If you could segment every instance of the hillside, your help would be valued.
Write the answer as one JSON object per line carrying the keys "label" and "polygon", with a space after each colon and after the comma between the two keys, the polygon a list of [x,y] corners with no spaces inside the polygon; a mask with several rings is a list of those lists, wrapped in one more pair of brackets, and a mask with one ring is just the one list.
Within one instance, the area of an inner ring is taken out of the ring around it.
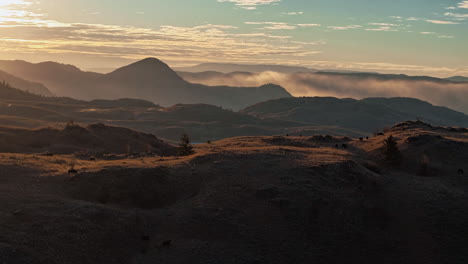
{"label": "hillside", "polygon": [[0,143],[0,151],[10,153],[39,153],[44,152],[56,154],[70,154],[79,152],[88,153],[89,155],[118,154],[125,154],[151,152],[162,156],[173,155],[176,153],[175,148],[152,135],[139,132],[124,128],[109,126],[102,124],[94,124],[86,127],[82,127],[78,125],[68,125],[62,129],[47,128],[37,129],[26,129],[7,127],[0,127],[0,133],[2,136]]}
{"label": "hillside", "polygon": [[54,94],[83,100],[133,98],[147,100],[163,106],[169,106],[179,103],[203,103],[217,105],[237,110],[252,104],[266,100],[291,96],[285,89],[276,85],[257,85],[260,87],[237,87],[219,86],[213,87],[197,84],[191,84],[181,78],[171,69],[166,64],[155,58],[148,58],[118,69],[108,74],[102,74],[82,71],[71,65],[67,65],[50,62],[33,64],[22,61],[0,61],[0,69],[29,80],[42,83],[49,87]]}
{"label": "hillside", "polygon": [[468,116],[462,113],[451,110],[447,108],[434,106],[428,103],[416,99],[406,98],[370,98],[361,100],[313,97],[304,97],[302,98],[289,98],[274,100],[257,104],[242,110],[240,112],[262,118],[272,118],[302,122],[306,122],[311,124],[325,126],[337,126],[345,128],[354,129],[367,133],[371,133],[381,128],[389,126],[393,123],[397,123],[406,120],[414,120],[418,118],[425,121],[440,125],[455,126],[468,126]]}
{"label": "hillside", "polygon": [[[468,183],[459,170],[466,168],[468,134],[466,129],[433,126],[420,122],[405,122],[390,129],[383,135],[362,141],[350,138],[323,136],[297,137],[238,137],[195,146],[196,154],[187,157],[121,156],[91,160],[81,155],[49,155],[0,153],[1,234],[0,259],[6,263],[77,263],[194,263],[257,263],[261,264],[304,263],[465,263],[468,259],[466,248],[468,209]],[[383,140],[391,134],[396,138],[404,160],[401,167],[389,167],[382,163]],[[73,163],[78,175],[68,175],[69,164]],[[422,171],[421,160],[428,162]],[[99,126],[88,131],[103,129]],[[121,135],[124,140],[131,134]],[[25,140],[32,139],[23,134]]]}
{"label": "hillside", "polygon": [[28,81],[22,79],[2,71],[0,71],[0,82],[5,82],[7,83],[13,87],[17,87],[22,90],[25,91],[35,94],[45,96],[50,96],[54,95],[48,90],[48,88],[41,84]]}

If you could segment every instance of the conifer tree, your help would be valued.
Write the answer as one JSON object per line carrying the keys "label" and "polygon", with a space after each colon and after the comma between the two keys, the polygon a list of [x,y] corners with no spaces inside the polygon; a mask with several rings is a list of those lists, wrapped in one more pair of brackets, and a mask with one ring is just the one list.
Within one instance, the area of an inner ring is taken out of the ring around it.
{"label": "conifer tree", "polygon": [[400,151],[398,147],[396,139],[392,136],[390,136],[384,140],[384,147],[383,151],[384,157],[384,161],[390,165],[395,166],[397,166],[401,164],[402,160],[402,156]]}
{"label": "conifer tree", "polygon": [[186,134],[185,133],[181,136],[178,150],[178,154],[181,156],[186,156],[191,155],[195,153],[193,149],[193,147],[190,143],[190,137]]}

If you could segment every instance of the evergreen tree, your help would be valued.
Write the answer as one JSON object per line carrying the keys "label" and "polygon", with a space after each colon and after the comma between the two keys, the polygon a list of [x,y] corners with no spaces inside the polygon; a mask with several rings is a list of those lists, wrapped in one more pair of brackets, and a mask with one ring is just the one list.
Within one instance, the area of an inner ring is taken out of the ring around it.
{"label": "evergreen tree", "polygon": [[398,147],[396,139],[392,136],[390,136],[384,140],[384,147],[383,151],[384,157],[384,161],[390,165],[396,166],[402,163],[402,155]]}
{"label": "evergreen tree", "polygon": [[193,149],[193,147],[190,143],[190,138],[187,134],[183,134],[180,139],[180,141],[178,149],[178,154],[181,156],[186,156],[191,155],[195,153]]}

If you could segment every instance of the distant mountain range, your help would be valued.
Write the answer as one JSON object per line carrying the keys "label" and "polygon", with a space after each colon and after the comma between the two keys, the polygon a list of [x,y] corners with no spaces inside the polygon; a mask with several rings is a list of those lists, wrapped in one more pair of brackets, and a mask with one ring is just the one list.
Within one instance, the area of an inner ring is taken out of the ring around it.
{"label": "distant mountain range", "polygon": [[102,74],[82,71],[74,66],[48,62],[34,64],[22,61],[0,61],[0,69],[16,76],[20,76],[25,79],[44,84],[57,96],[65,96],[83,100],[128,98],[145,99],[164,106],[168,106],[178,103],[203,103],[217,105],[234,109],[239,109],[255,103],[276,98],[292,97],[285,89],[277,85],[270,84],[253,87],[238,87],[218,86],[214,87],[198,84],[192,84],[182,79],[166,64],[155,58],[148,58],[118,69],[108,74]]}
{"label": "distant mountain range", "polygon": [[446,79],[424,76],[410,76],[401,74],[355,73],[320,72],[296,73],[264,72],[236,72],[226,73],[209,71],[207,72],[177,72],[181,77],[190,82],[211,85],[254,86],[267,82],[275,83],[284,87],[295,96],[327,96],[343,98],[392,97],[406,97],[417,98],[438,105],[446,106],[468,114],[468,82],[462,82],[465,77],[457,77]]}
{"label": "distant mountain range", "polygon": [[316,72],[317,70],[304,67],[296,66],[274,65],[259,65],[241,64],[219,63],[204,63],[198,65],[187,67],[174,67],[174,70],[178,71],[187,72],[197,72],[214,71],[223,73],[240,72],[253,72],[251,73],[260,72],[270,71],[277,72],[289,73],[302,72]]}
{"label": "distant mountain range", "polygon": [[0,84],[0,126],[13,126],[29,128],[46,127],[61,127],[71,120],[81,124],[102,123],[125,127],[153,134],[176,142],[182,133],[189,133],[195,143],[238,136],[281,135],[314,135],[318,134],[356,137],[370,135],[374,132],[402,121],[419,119],[436,125],[468,127],[468,115],[442,107],[438,107],[417,99],[407,98],[369,98],[361,100],[324,97],[285,98],[271,100],[253,105],[237,112],[206,104],[179,104],[169,107],[162,107],[148,101],[137,99],[99,100],[86,101],[69,98],[47,97],[32,94]]}
{"label": "distant mountain range", "polygon": [[451,81],[456,82],[468,82],[468,77],[460,76],[455,76],[451,77],[445,79]]}

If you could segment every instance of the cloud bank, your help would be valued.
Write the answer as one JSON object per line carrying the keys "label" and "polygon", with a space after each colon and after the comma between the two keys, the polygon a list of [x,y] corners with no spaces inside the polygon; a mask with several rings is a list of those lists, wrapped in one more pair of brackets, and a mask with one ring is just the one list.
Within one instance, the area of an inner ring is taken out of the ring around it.
{"label": "cloud bank", "polygon": [[445,106],[468,114],[468,106],[465,99],[468,98],[468,83],[456,83],[431,81],[426,79],[412,80],[401,78],[395,78],[357,77],[352,75],[303,73],[294,73],[294,74],[271,72],[264,72],[262,73],[238,73],[214,75],[209,76],[201,74],[183,76],[187,81],[209,85],[252,86],[257,86],[268,83],[274,83],[282,86],[295,96],[330,96],[342,98],[353,98],[360,99],[370,97],[408,97],[417,98],[431,103],[435,105]]}

